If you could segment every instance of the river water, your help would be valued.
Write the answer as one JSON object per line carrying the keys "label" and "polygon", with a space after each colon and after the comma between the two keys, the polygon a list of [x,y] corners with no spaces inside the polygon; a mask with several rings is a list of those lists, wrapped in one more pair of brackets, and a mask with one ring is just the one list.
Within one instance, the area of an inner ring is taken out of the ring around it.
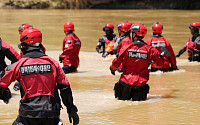
{"label": "river water", "polygon": [[[174,72],[166,73],[157,72],[150,75],[150,79],[148,83],[150,86],[150,92],[148,96],[148,100],[139,102],[125,101],[116,100],[114,97],[113,90],[114,83],[118,81],[120,74],[118,73],[114,76],[110,74],[109,67],[114,57],[114,55],[104,59],[94,51],[99,38],[105,33],[102,30],[103,26],[108,22],[112,23],[116,26],[118,22],[129,21],[133,23],[141,23],[145,24],[148,30],[146,37],[143,39],[146,39],[152,36],[152,32],[151,27],[154,22],[161,22],[164,26],[163,36],[167,38],[171,43],[175,53],[177,53],[187,41],[190,36],[190,32],[188,27],[191,22],[195,21],[199,21],[199,10],[130,10],[29,10],[7,9],[0,9],[0,37],[9,43],[18,51],[17,45],[19,42],[18,27],[24,23],[28,23],[41,30],[43,37],[43,43],[47,50],[47,54],[58,61],[58,56],[61,52],[62,42],[65,36],[63,32],[63,24],[67,21],[72,21],[75,25],[75,32],[82,42],[82,46],[80,54],[80,65],[77,73],[67,74],[67,77],[71,85],[74,98],[74,102],[77,106],[79,110],[80,120],[80,125],[175,125],[179,124],[192,125],[199,125],[200,109],[200,77],[200,64],[195,62],[188,62],[186,52],[179,58],[177,60],[177,64],[180,70]],[[18,92],[12,91],[13,83],[10,87],[13,97],[7,105],[0,101],[0,125],[6,125],[11,124],[17,116],[20,97]],[[70,125],[65,108],[61,110],[61,118],[65,125]],[[117,33],[116,27],[114,32]]]}

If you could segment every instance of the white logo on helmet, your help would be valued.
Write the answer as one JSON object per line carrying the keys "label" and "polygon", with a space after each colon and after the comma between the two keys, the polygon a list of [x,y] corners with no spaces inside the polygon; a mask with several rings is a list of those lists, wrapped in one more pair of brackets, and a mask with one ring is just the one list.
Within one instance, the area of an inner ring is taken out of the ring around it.
{"label": "white logo on helmet", "polygon": [[140,26],[136,25],[137,26],[132,26],[132,31],[139,31],[140,30]]}

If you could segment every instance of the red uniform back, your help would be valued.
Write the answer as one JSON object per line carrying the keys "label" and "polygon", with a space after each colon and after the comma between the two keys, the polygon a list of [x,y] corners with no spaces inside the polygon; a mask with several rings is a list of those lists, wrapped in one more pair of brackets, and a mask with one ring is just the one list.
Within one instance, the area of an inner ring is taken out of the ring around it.
{"label": "red uniform back", "polygon": [[150,38],[145,41],[148,45],[156,47],[156,48],[158,51],[160,55],[162,52],[161,48],[164,47],[168,50],[171,56],[167,57],[165,54],[162,58],[163,62],[164,60],[164,65],[160,66],[158,66],[156,62],[154,62],[152,63],[152,67],[157,68],[169,68],[169,67],[171,63],[171,66],[174,70],[177,66],[176,65],[176,58],[172,47],[169,41],[165,38],[161,36],[162,37],[154,37],[154,36]]}
{"label": "red uniform back", "polygon": [[123,72],[121,75],[120,80],[121,80],[126,83],[126,84],[131,85],[143,86],[149,79],[149,69],[148,71],[149,62],[152,60],[156,62],[160,65],[163,65],[163,63],[155,47],[150,46],[141,41],[136,41],[134,42],[133,42],[129,45],[125,46],[121,49],[119,57],[114,60],[113,61],[111,67],[110,65],[111,70],[115,71],[120,65],[122,62],[123,68]]}

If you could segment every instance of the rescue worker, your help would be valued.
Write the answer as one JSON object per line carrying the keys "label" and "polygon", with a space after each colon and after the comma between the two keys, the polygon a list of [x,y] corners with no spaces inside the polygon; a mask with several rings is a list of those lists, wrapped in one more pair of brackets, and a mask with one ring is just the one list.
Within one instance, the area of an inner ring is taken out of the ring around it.
{"label": "rescue worker", "polygon": [[191,61],[196,61],[200,62],[200,49],[199,45],[200,43],[198,43],[198,42],[200,35],[199,30],[200,32],[200,23],[198,22],[192,22],[189,27],[190,30],[192,35],[187,42],[183,47],[176,55],[176,57],[178,57],[182,54],[188,49],[188,57],[189,55],[188,59],[191,63]]}
{"label": "rescue worker", "polygon": [[176,63],[176,58],[172,47],[169,41],[161,35],[163,30],[163,26],[160,22],[156,22],[152,25],[153,35],[153,36],[146,40],[145,43],[146,43],[151,46],[153,46],[157,49],[159,53],[162,53],[162,50],[161,50],[163,47],[167,49],[169,51],[170,55],[171,56],[166,56],[166,55],[162,57],[163,62],[164,60],[164,65],[160,66],[157,65],[156,62],[152,62],[151,66],[151,70],[150,71],[152,72],[159,71],[157,70],[165,72],[170,71],[176,70],[178,69]]}
{"label": "rescue worker", "polygon": [[[99,53],[102,53],[102,57],[106,57],[107,55],[112,54],[110,55],[116,54],[116,49],[113,49],[113,47],[117,38],[117,35],[113,34],[114,32],[114,25],[112,23],[107,23],[103,28],[104,33],[105,31],[105,35],[104,35],[100,38],[98,43],[96,47],[96,51]],[[102,46],[102,50],[101,48]]]}
{"label": "rescue worker", "polygon": [[[2,40],[1,39],[0,37],[0,72],[4,72],[3,71],[7,66],[7,65],[5,61],[5,57],[11,61],[11,65],[12,64],[18,61],[20,58],[19,54],[6,42]],[[9,103],[8,102],[11,97],[11,93],[9,89],[10,88],[4,88],[0,87],[0,99],[2,99],[5,103]]]}
{"label": "rescue worker", "polygon": [[2,74],[0,80],[0,87],[8,87],[15,79],[19,80],[22,87],[20,90],[21,94],[21,97],[19,109],[19,114],[17,118],[12,125],[58,125],[59,121],[60,112],[61,106],[61,101],[59,95],[58,88],[60,91],[60,95],[62,99],[63,104],[66,106],[70,121],[71,123],[73,118],[73,125],[79,124],[79,117],[77,113],[77,107],[73,103],[72,91],[71,90],[70,85],[62,69],[57,61],[51,58],[40,51],[40,45],[42,41],[42,34],[38,29],[34,28],[30,28],[23,31],[20,37],[21,44],[19,44],[19,48],[23,51],[23,56],[20,60],[13,64],[8,66]]}
{"label": "rescue worker", "polygon": [[[119,37],[116,42],[113,48],[116,49],[117,49],[117,53],[116,56],[118,57],[119,54],[122,47],[131,43],[130,32],[131,23],[127,21],[126,22],[122,22],[117,25],[119,36]],[[122,69],[122,65],[120,65],[117,70],[118,72],[122,72],[123,71]]]}
{"label": "rescue worker", "polygon": [[81,42],[77,36],[73,33],[74,29],[74,25],[73,23],[69,21],[70,22],[65,22],[64,27],[64,32],[66,35],[65,39],[63,41],[63,49],[62,47],[63,51],[62,53],[59,57],[59,61],[64,63],[62,68],[64,70],[65,74],[73,72],[76,72],[77,70],[77,68],[79,64],[79,53],[81,46]]}
{"label": "rescue worker", "polygon": [[[18,28],[19,34],[20,36],[21,34],[24,30],[29,28],[33,28],[33,26],[29,24],[23,24]],[[20,85],[19,80],[18,83],[17,81],[13,87],[14,90],[16,91],[20,90]],[[40,51],[44,53],[45,55],[46,49],[41,43],[40,46]],[[23,56],[23,52],[21,50],[20,55],[21,58]]]}
{"label": "rescue worker", "polygon": [[116,46],[117,48],[117,56],[119,53],[121,48],[125,45],[127,45],[131,43],[130,32],[131,23],[127,21],[126,22],[122,22],[117,25],[119,35],[119,39],[117,41],[114,47],[114,50]]}
{"label": "rescue worker", "polygon": [[[145,25],[138,23],[132,25],[131,29],[132,35],[132,40],[131,44],[127,45],[122,48],[121,48],[119,56],[115,59],[114,59],[110,68],[112,74],[115,75],[115,72],[122,62],[123,68],[123,72],[121,75],[120,80],[116,83],[114,88],[115,94],[115,98],[119,99],[120,100],[128,100],[132,99],[134,101],[139,101],[146,100],[147,98],[147,93],[149,93],[149,85],[146,83],[149,79],[149,72],[148,68],[149,64],[152,60],[158,64],[159,65],[163,65],[163,62],[156,48],[152,46],[147,45],[142,39],[144,38],[147,32],[147,29]],[[163,52],[162,55],[164,54]]]}

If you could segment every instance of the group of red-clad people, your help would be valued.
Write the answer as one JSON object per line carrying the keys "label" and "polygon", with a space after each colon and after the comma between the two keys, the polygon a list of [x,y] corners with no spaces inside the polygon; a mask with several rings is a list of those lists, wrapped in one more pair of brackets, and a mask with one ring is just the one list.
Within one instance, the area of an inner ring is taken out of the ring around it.
{"label": "group of red-clad people", "polygon": [[[96,49],[99,53],[103,52],[103,57],[105,57],[109,54],[116,54],[116,58],[114,59],[110,68],[112,74],[115,75],[116,70],[122,72],[120,79],[115,85],[114,89],[115,93],[115,97],[121,100],[128,100],[132,99],[134,101],[147,100],[147,94],[149,91],[149,85],[146,83],[149,79],[149,71],[153,72],[158,71],[168,72],[169,71],[178,70],[176,63],[176,57],[179,57],[188,48],[189,61],[200,61],[200,39],[199,35],[200,27],[200,22],[192,22],[189,27],[191,31],[192,36],[183,48],[175,55],[172,47],[170,43],[167,39],[162,36],[163,26],[160,22],[155,22],[152,26],[153,36],[145,41],[143,39],[147,33],[147,29],[144,24],[136,23],[132,25],[129,21],[125,21],[127,22],[122,22],[117,25],[119,35],[116,39],[116,35],[113,35],[114,25],[110,23],[106,24],[103,29],[105,32],[107,34],[100,38],[98,43]],[[106,51],[108,48],[112,48],[112,51]],[[110,42],[114,43],[112,47],[110,47]],[[151,64],[151,69],[149,70],[148,68]],[[100,49],[103,45],[103,51]]]}
{"label": "group of red-clad people", "polygon": [[[67,73],[76,71],[79,63],[79,59],[78,56],[81,45],[81,43],[77,36],[73,33],[74,29],[74,24],[71,22],[66,22],[64,25],[64,33],[67,35],[63,41],[63,53],[59,57],[59,61],[63,62],[63,68],[61,68],[59,63],[55,60],[45,54],[46,49],[42,44],[42,33],[36,28],[29,24],[23,24],[18,28],[21,42],[17,47],[21,50],[20,55],[7,43],[4,41],[0,40],[0,68],[1,66],[0,75],[0,99],[7,103],[11,97],[11,93],[8,87],[14,80],[18,81],[14,86],[15,90],[20,90],[21,97],[19,109],[19,114],[17,118],[12,125],[62,125],[62,121],[60,118],[61,102],[61,98],[64,105],[66,106],[69,119],[69,121],[75,125],[79,124],[79,117],[77,113],[78,111],[77,107],[74,105],[73,100],[72,92],[68,81],[65,74]],[[7,66],[5,62],[5,56],[10,60],[12,64]]]}
{"label": "group of red-clad people", "polygon": [[[17,46],[21,50],[20,55],[7,43],[0,39],[0,99],[7,103],[12,96],[8,87],[14,80],[18,81],[14,87],[15,90],[20,89],[21,98],[18,117],[13,123],[13,125],[36,125],[34,124],[43,125],[56,125],[60,123],[60,119],[61,99],[66,108],[71,123],[73,118],[73,125],[79,124],[79,117],[77,113],[78,109],[74,104],[71,88],[65,74],[78,71],[77,70],[79,63],[79,53],[81,46],[81,41],[74,33],[74,25],[71,21],[64,24],[64,32],[66,36],[63,42],[63,51],[59,57],[60,63],[64,63],[62,69],[58,62],[45,54],[46,50],[42,43],[42,33],[36,28],[29,24],[22,24],[19,28],[20,39],[21,43]],[[116,56],[110,67],[111,72],[114,76],[116,70],[122,72],[121,77],[114,87],[115,97],[121,100],[128,100],[139,101],[146,100],[149,92],[149,86],[147,82],[149,79],[149,71],[153,72],[159,70],[164,72],[178,70],[176,63],[176,57],[179,57],[188,48],[189,61],[200,61],[200,39],[199,34],[200,26],[200,22],[192,22],[189,27],[191,31],[192,36],[183,48],[175,55],[169,41],[162,36],[163,26],[160,22],[155,22],[152,26],[153,36],[145,41],[143,40],[147,33],[147,29],[145,25],[140,23],[131,24],[128,20],[120,23],[117,25],[119,36],[113,34],[114,29],[114,25],[110,23],[106,24],[103,28],[105,35],[100,38],[96,47],[97,53],[102,53],[102,57],[106,57],[110,54]],[[7,66],[5,62],[5,56],[11,61],[11,65]],[[147,69],[151,64],[151,70]]]}

